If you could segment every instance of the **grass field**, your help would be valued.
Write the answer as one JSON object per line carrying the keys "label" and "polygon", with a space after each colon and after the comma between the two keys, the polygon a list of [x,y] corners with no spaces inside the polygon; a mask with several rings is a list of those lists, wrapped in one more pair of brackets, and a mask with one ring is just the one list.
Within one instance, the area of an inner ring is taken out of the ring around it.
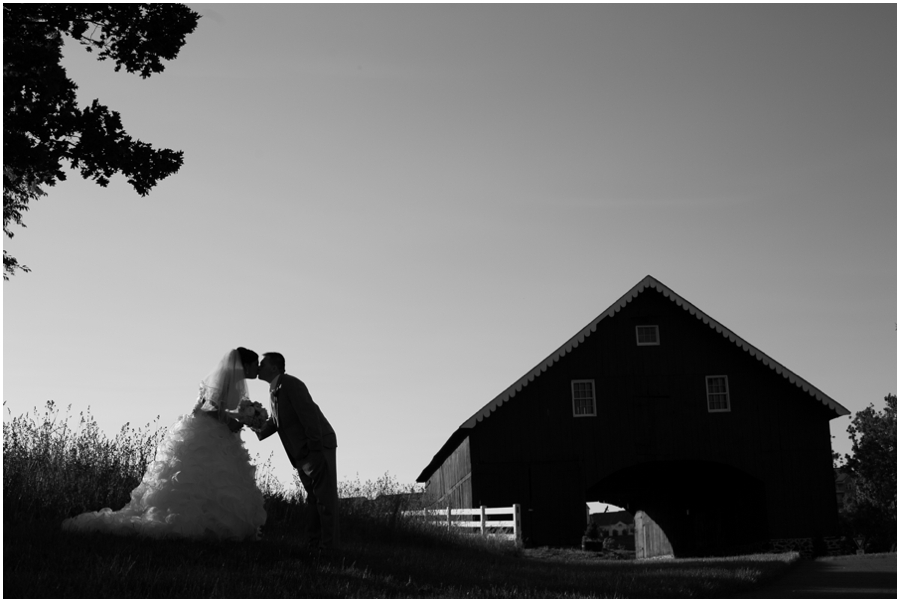
{"label": "grass field", "polygon": [[273,527],[259,542],[219,542],[159,541],[103,535],[85,536],[61,532],[55,523],[4,524],[4,598],[56,597],[61,598],[197,598],[201,597],[254,598],[637,598],[720,598],[751,590],[785,571],[797,557],[789,555],[755,556],[718,559],[651,561],[604,561],[577,550],[517,550],[509,545],[489,545],[476,538],[462,540],[398,529],[392,535],[385,529],[381,536],[350,539],[340,550],[321,555],[310,554],[303,548],[297,529]]}
{"label": "grass field", "polygon": [[379,495],[409,491],[387,476],[375,483],[341,483],[344,496],[371,499],[372,503],[346,504],[341,514],[342,548],[321,555],[309,553],[303,546],[302,497],[281,487],[261,471],[260,480],[269,517],[260,541],[236,542],[165,540],[67,533],[60,531],[60,520],[84,509],[117,508],[127,502],[129,492],[139,482],[159,432],[148,425],[144,430],[127,427],[113,440],[98,432],[90,416],[82,416],[80,428],[65,428],[54,407],[48,406],[43,418],[34,414],[4,422],[4,598],[197,598],[201,597],[252,598],[648,598],[727,597],[749,591],[786,571],[797,559],[797,555],[759,555],[733,558],[642,561],[603,559],[599,554],[572,549],[518,549],[509,543],[455,534],[402,517],[395,497],[388,505],[377,503]]}

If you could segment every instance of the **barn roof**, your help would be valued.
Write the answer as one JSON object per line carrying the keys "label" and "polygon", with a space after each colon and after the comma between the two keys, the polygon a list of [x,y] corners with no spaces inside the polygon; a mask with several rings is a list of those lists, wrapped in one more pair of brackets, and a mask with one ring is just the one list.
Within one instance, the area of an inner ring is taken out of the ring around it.
{"label": "barn roof", "polygon": [[649,274],[596,318],[540,363],[474,414],[454,432],[417,479],[418,483],[426,481],[431,475],[468,434],[468,430],[473,428],[515,395],[547,369],[581,343],[596,330],[599,323],[606,318],[614,315],[645,290],[654,289],[659,292],[711,328],[799,388],[835,412],[835,417],[851,414],[848,410],[810,383],[744,340],[650,275]]}

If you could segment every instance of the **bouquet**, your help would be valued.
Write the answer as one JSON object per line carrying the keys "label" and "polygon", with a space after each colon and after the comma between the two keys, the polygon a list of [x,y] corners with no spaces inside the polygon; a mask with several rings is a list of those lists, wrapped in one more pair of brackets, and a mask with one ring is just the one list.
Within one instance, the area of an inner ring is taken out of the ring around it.
{"label": "bouquet", "polygon": [[230,416],[245,425],[255,429],[260,429],[268,419],[268,414],[266,410],[260,403],[244,398],[241,401],[237,409],[229,413]]}

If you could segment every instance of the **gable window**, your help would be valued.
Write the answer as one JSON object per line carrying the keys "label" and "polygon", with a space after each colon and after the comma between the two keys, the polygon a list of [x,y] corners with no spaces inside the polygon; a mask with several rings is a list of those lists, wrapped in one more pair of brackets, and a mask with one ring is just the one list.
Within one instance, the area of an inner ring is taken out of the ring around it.
{"label": "gable window", "polygon": [[658,325],[638,325],[636,328],[636,338],[638,346],[652,346],[660,344]]}
{"label": "gable window", "polygon": [[730,403],[728,383],[728,378],[726,375],[706,376],[706,385],[708,412],[730,412]]}
{"label": "gable window", "polygon": [[594,380],[571,380],[572,394],[573,416],[578,417],[583,417],[596,416],[596,405],[594,384]]}

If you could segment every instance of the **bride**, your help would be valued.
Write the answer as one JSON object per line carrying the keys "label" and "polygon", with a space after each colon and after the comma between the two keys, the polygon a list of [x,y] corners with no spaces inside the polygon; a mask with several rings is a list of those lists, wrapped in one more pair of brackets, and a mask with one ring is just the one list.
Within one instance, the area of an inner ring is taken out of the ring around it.
{"label": "bride", "polygon": [[251,350],[239,348],[229,352],[202,382],[200,396],[192,413],[184,415],[168,429],[156,451],[155,461],[149,464],[141,484],[131,492],[131,501],[118,511],[105,508],[97,512],[87,512],[63,521],[62,528],[69,531],[99,531],[117,534],[140,534],[156,538],[169,537],[226,539],[231,540],[255,539],[266,518],[262,495],[256,484],[254,466],[239,434],[242,425],[227,413],[233,414],[242,400],[249,399],[245,379],[257,377],[258,355]]}

